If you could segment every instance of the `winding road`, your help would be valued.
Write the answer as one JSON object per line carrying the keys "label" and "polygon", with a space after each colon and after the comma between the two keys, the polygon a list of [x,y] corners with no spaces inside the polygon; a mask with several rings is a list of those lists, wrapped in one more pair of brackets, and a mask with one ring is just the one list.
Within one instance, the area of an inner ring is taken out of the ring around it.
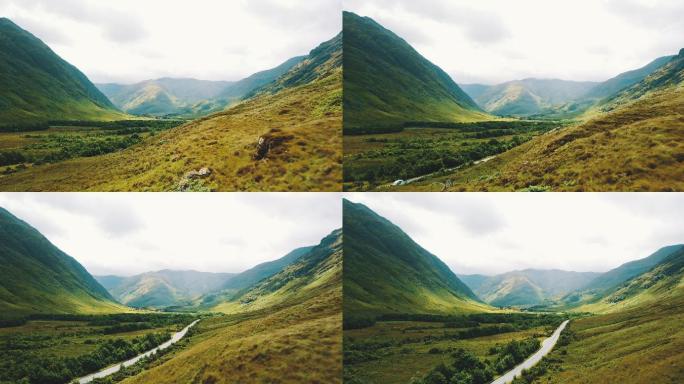
{"label": "winding road", "polygon": [[133,365],[143,358],[151,355],[159,350],[162,350],[167,348],[174,344],[184,337],[190,328],[196,324],[199,320],[195,320],[182,330],[174,334],[171,339],[156,347],[135,357],[120,363],[111,366],[95,373],[77,379],[79,384],[89,383],[97,378],[102,378],[118,372],[121,368],[121,366],[127,367]]}
{"label": "winding road", "polygon": [[531,368],[536,364],[547,354],[552,350],[559,338],[561,333],[569,322],[569,320],[565,320],[554,332],[551,336],[544,340],[541,347],[538,351],[523,362],[494,381],[490,384],[507,384],[513,381],[513,379],[521,374],[523,370]]}

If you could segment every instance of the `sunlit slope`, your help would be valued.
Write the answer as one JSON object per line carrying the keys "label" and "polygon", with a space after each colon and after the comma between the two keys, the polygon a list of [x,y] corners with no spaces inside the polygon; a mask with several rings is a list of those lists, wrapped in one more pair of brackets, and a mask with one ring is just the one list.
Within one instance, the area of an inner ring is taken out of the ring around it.
{"label": "sunlit slope", "polygon": [[[314,190],[341,190],[341,118],[342,69],[341,64],[341,35],[321,45],[282,78],[288,78],[296,74],[309,75],[307,81],[283,87],[274,93],[264,92],[224,112],[203,118],[165,132],[121,152],[98,157],[76,159],[56,164],[36,166],[9,176],[0,177],[0,190],[79,190],[120,191],[219,190],[228,191],[239,190],[258,191]],[[205,167],[211,169],[211,175],[186,181],[183,175]],[[264,140],[263,153],[258,150],[257,145],[260,138]],[[314,68],[306,65],[311,62],[322,63]]]}
{"label": "sunlit slope", "polygon": [[7,18],[0,18],[0,125],[19,124],[51,120],[111,120],[125,118],[125,114],[117,110],[111,102],[90,82],[86,76],[75,67],[62,59],[40,40],[27,31],[22,29]]}
{"label": "sunlit slope", "polygon": [[35,229],[0,207],[0,317],[16,317],[36,313],[88,313],[121,312],[128,309],[116,303],[109,293],[74,259],[57,248]]}
{"label": "sunlit slope", "polygon": [[407,121],[475,121],[489,118],[457,84],[441,69],[422,56],[404,40],[368,17],[362,17],[350,12],[343,12],[344,49],[344,120],[345,130],[351,130],[360,128],[369,131],[382,126],[402,124]]}
{"label": "sunlit slope", "polygon": [[204,320],[199,323],[201,333],[190,346],[160,365],[124,382],[129,383],[250,383],[254,382],[275,383],[340,383],[342,379],[342,282],[341,230],[337,230],[280,272],[260,282],[238,295],[234,302],[221,304],[214,309],[229,313],[221,317]]}
{"label": "sunlit slope", "polygon": [[293,263],[286,265],[277,273],[260,281],[236,294],[231,300],[217,305],[212,310],[230,313],[236,313],[289,305],[307,300],[312,297],[320,295],[325,291],[341,289],[342,269],[342,229],[335,231],[323,239],[320,244],[309,249]]}
{"label": "sunlit slope", "polygon": [[[531,187],[554,190],[585,191],[653,191],[684,190],[684,82],[684,50],[679,55],[642,81],[621,92],[601,106],[601,111],[594,111],[595,117],[579,125],[548,133],[505,153],[490,161],[444,177],[436,181],[449,182],[448,190],[518,190]],[[428,189],[434,180],[422,184]]]}
{"label": "sunlit slope", "polygon": [[398,227],[363,205],[344,200],[343,206],[344,228],[344,315],[372,315],[392,313],[462,313],[487,311],[493,309],[480,302],[469,288],[439,259],[416,243]]}
{"label": "sunlit slope", "polygon": [[670,253],[665,259],[646,271],[604,291],[599,297],[573,309],[573,311],[599,313],[609,313],[675,299],[684,296],[684,247],[678,246],[675,251]]}

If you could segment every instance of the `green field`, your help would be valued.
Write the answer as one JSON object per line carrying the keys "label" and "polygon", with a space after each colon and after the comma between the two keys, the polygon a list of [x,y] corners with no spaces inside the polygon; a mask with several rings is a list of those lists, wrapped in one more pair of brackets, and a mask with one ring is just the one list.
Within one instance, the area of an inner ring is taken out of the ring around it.
{"label": "green field", "polygon": [[512,121],[493,121],[474,123],[435,123],[423,122],[405,123],[406,127],[389,129],[382,133],[344,136],[344,181],[345,190],[387,189],[392,182],[399,179],[404,180],[469,166],[477,162],[506,151],[519,145],[540,134],[565,125],[567,122],[511,120]]}
{"label": "green field", "polygon": [[182,123],[182,121],[170,120],[128,120],[113,122],[67,122],[38,123],[31,126],[6,126],[0,128],[0,173],[10,174],[30,166],[54,163],[73,158],[96,156],[118,151],[134,145],[151,136]]}
{"label": "green field", "polygon": [[1,383],[60,384],[97,371],[105,367],[131,358],[168,340],[172,334],[182,329],[193,320],[194,316],[186,314],[148,314],[77,315],[34,315],[16,322],[20,325],[0,327],[0,354],[4,358],[0,361]]}
{"label": "green field", "polygon": [[[549,336],[564,318],[560,315],[544,314],[499,313],[449,316],[445,315],[392,315],[382,316],[370,326],[345,323],[344,340],[345,383],[440,383],[433,380],[434,372],[442,370],[442,364],[450,369],[466,360],[470,361],[468,367],[462,366],[461,371],[471,371],[471,379],[456,382],[480,384],[486,382],[474,377],[493,378],[505,372],[526,358],[540,347],[537,342]],[[446,371],[441,375],[450,375]]]}

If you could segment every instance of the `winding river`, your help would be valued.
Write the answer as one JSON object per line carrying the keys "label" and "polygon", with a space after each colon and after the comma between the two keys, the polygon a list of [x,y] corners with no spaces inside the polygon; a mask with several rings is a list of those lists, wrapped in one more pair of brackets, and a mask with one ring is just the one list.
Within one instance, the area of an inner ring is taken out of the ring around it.
{"label": "winding river", "polygon": [[190,324],[180,331],[174,334],[171,339],[150,350],[123,362],[113,365],[95,373],[77,379],[79,384],[89,383],[97,378],[102,378],[118,372],[121,368],[121,366],[127,367],[133,365],[143,358],[151,355],[159,350],[162,350],[167,348],[174,344],[184,337],[190,328],[196,324],[199,320],[195,320]]}
{"label": "winding river", "polygon": [[570,320],[565,320],[554,332],[551,336],[544,340],[541,347],[538,351],[523,362],[494,381],[490,384],[509,384],[517,376],[521,374],[523,370],[531,368],[536,364],[547,354],[553,349],[559,338],[561,333]]}

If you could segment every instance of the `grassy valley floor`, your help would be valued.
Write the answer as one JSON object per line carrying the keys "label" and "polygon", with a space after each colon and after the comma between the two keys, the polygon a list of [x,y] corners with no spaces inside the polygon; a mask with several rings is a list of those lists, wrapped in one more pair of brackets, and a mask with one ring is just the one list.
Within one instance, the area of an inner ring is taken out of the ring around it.
{"label": "grassy valley floor", "polygon": [[555,349],[547,358],[552,361],[544,374],[522,382],[570,384],[591,383],[620,383],[627,384],[650,383],[680,383],[684,374],[684,331],[681,326],[684,322],[684,297],[612,314],[592,316],[572,321],[569,326],[571,338],[567,346]]}
{"label": "grassy valley floor", "polygon": [[269,308],[251,312],[213,317],[198,323],[196,332],[187,347],[174,354],[172,358],[123,382],[127,384],[138,383],[199,383],[206,384],[231,383],[341,383],[342,370],[341,335],[341,288],[292,306]]}
{"label": "grassy valley floor", "polygon": [[[510,369],[538,348],[536,342],[548,337],[562,320],[561,316],[551,315],[491,314],[478,314],[467,316],[404,316],[398,315],[388,316],[368,327],[357,329],[345,329],[344,336],[345,383],[389,383],[405,384],[414,381],[421,383],[433,383],[428,377],[443,364],[448,368],[468,360],[467,367],[461,367],[463,371],[474,369],[496,376]],[[476,381],[462,381],[467,384],[480,382]],[[512,353],[518,356],[508,357]]]}
{"label": "grassy valley floor", "polygon": [[[345,190],[391,190],[395,188],[391,184],[397,180],[410,181],[420,185],[419,180],[413,178],[425,177],[429,180],[445,170],[466,167],[474,163],[497,155],[521,144],[542,133],[566,124],[566,122],[517,120],[515,121],[493,121],[474,123],[430,123],[416,124],[391,132],[344,136],[344,164]],[[415,184],[411,183],[400,188],[407,190],[412,190]]]}

